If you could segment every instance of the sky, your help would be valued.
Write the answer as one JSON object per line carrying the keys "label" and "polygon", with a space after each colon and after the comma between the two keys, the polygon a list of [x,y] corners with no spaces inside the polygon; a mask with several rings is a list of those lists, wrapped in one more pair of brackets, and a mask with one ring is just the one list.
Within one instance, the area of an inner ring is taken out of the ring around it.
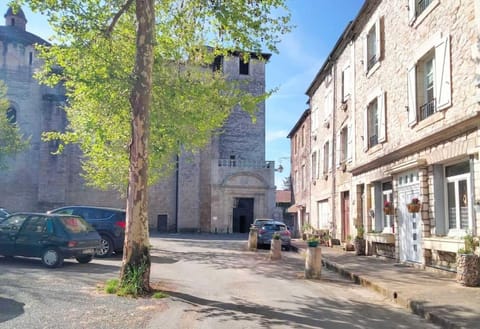
{"label": "sky", "polygon": [[[349,21],[355,18],[365,0],[287,0],[287,5],[292,15],[292,24],[296,27],[288,34],[283,36],[281,42],[278,46],[279,54],[273,54],[266,68],[266,90],[279,89],[266,101],[266,161],[275,161],[277,169],[280,164],[283,168],[282,172],[275,171],[275,184],[278,189],[282,189],[284,179],[290,175],[290,141],[287,136],[303,113],[307,108],[307,97],[305,93]],[[52,33],[45,18],[39,14],[34,14],[25,6],[23,9],[27,19],[27,31],[48,40]],[[0,0],[0,12],[6,13],[8,0]]]}

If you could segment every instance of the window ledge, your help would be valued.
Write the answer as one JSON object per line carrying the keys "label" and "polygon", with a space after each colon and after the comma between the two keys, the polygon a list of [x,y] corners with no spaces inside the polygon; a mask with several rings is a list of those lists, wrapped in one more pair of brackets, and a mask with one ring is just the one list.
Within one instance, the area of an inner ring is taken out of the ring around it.
{"label": "window ledge", "polygon": [[367,78],[371,77],[379,68],[381,64],[379,59],[367,72],[366,75]]}
{"label": "window ledge", "polygon": [[393,244],[395,243],[395,235],[392,233],[367,233],[366,236],[366,240],[370,242],[380,243]]}
{"label": "window ledge", "polygon": [[413,28],[417,28],[430,13],[440,4],[440,1],[438,0],[433,0],[428,6],[422,13],[411,21],[410,24]]}
{"label": "window ledge", "polygon": [[426,249],[443,251],[457,253],[460,248],[464,248],[464,240],[460,239],[441,237],[432,237],[430,238],[423,238],[423,248]]}
{"label": "window ledge", "polygon": [[418,122],[416,126],[414,126],[417,131],[419,131],[428,127],[432,125],[437,122],[444,120],[445,116],[445,112],[444,111],[440,111],[438,112],[437,112],[423,120]]}
{"label": "window ledge", "polygon": [[372,155],[382,150],[383,148],[383,144],[380,143],[376,145],[369,148],[367,152],[368,155]]}

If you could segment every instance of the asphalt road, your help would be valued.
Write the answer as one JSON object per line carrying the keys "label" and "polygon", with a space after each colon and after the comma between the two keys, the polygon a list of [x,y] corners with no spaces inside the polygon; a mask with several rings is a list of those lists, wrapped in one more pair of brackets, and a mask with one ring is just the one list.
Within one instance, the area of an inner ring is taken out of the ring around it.
{"label": "asphalt road", "polygon": [[123,298],[104,294],[99,287],[108,279],[117,277],[120,269],[121,257],[115,257],[105,260],[95,259],[91,264],[79,264],[74,261],[66,261],[62,268],[52,270],[42,267],[40,260],[16,258],[12,260],[0,257],[0,328],[102,328],[109,329],[150,328],[155,329],[220,328],[438,328],[386,300],[380,295],[352,283],[324,269],[321,280],[316,281],[303,279],[304,260],[301,255],[291,252],[283,252],[283,259],[275,262],[268,260],[268,250],[261,250],[255,253],[246,251],[246,235],[165,235],[151,238],[152,250],[152,262],[151,281],[169,293],[170,297],[165,299],[141,299]]}

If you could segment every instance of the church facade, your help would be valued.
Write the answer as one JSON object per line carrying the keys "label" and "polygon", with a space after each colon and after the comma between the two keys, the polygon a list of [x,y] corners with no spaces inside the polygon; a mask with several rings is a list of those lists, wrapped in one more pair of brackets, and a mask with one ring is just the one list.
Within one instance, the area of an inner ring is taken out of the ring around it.
{"label": "church facade", "polygon": [[[265,160],[265,103],[258,104],[255,124],[248,114],[238,109],[234,110],[222,129],[222,133],[214,137],[209,145],[192,156],[178,156],[177,161],[177,170],[149,189],[149,220],[151,230],[175,232],[216,232],[220,233],[247,232],[255,217],[272,217],[275,207],[274,162]],[[8,160],[8,168],[0,172],[0,206],[12,211],[42,211],[66,205],[92,205],[125,208],[125,199],[114,191],[101,191],[86,186],[81,176],[82,154],[78,148],[70,147],[60,155],[52,155],[57,146],[56,142],[43,142],[40,135],[45,131],[63,131],[68,123],[63,108],[66,102],[65,91],[61,86],[52,88],[38,84],[33,75],[42,67],[42,61],[37,56],[35,44],[49,45],[46,41],[26,30],[27,20],[22,10],[14,14],[9,8],[5,16],[5,26],[0,26],[0,78],[8,86],[7,95],[10,105],[5,114],[17,123],[24,135],[30,137],[30,148]],[[230,78],[247,81],[248,91],[259,96],[265,91],[265,64],[269,54],[261,60],[253,56],[249,63],[242,63],[239,54],[220,58],[222,71]]]}

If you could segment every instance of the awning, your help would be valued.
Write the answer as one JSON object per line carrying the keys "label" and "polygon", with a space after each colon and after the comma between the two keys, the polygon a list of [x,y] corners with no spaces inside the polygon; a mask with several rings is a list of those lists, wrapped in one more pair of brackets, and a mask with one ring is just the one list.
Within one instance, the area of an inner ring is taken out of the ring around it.
{"label": "awning", "polygon": [[291,206],[287,209],[287,213],[297,213],[298,209],[298,206],[297,205],[293,205]]}

